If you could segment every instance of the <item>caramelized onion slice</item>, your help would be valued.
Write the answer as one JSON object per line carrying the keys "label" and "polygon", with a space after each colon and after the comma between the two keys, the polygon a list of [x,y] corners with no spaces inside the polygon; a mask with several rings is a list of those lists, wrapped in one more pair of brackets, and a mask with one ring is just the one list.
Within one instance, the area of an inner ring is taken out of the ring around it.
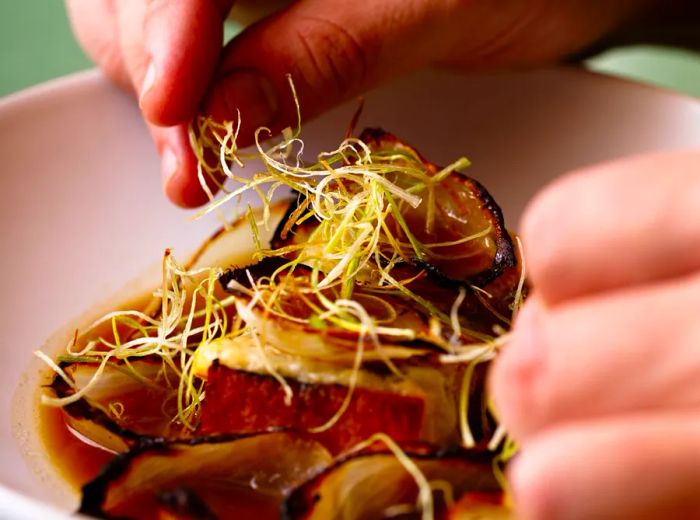
{"label": "caramelized onion slice", "polygon": [[190,510],[194,507],[201,511],[206,506],[205,511],[215,518],[275,518],[281,502],[290,490],[326,467],[331,461],[330,455],[319,443],[280,431],[260,433],[248,436],[198,438],[187,441],[169,442],[157,440],[140,445],[127,453],[116,457],[98,477],[83,487],[80,513],[105,518],[148,519],[157,518],[160,512],[173,509],[173,502]]}
{"label": "caramelized onion slice", "polygon": [[[273,312],[258,303],[248,318],[257,320],[256,326],[263,327],[267,340],[282,351],[287,351],[286,344],[303,346],[304,350],[328,358],[331,351],[342,357],[357,349],[358,333],[328,321],[320,324],[312,322],[317,316],[317,309],[322,307],[312,287],[310,267],[300,264],[291,266],[288,260],[278,257],[270,257],[248,267],[232,269],[224,273],[219,280],[223,288],[245,301],[251,300],[251,281],[274,279],[274,287],[284,289],[275,293]],[[377,336],[383,346],[382,357],[403,358],[443,351],[453,331],[446,329],[437,334],[431,327],[431,311],[390,287],[378,288],[357,284],[352,296],[364,309],[377,325]],[[414,280],[404,284],[418,296],[428,301],[445,314],[449,313],[459,293],[458,289],[437,284],[411,265],[403,264],[394,268],[400,281],[404,278]],[[482,305],[473,292],[468,292],[468,298],[460,305],[460,314],[468,329],[490,334],[495,317]],[[324,297],[333,302],[341,297],[336,288],[327,288],[322,291]],[[365,347],[367,359],[377,358],[375,345],[367,340]],[[265,301],[272,300],[272,288],[257,286]],[[462,341],[468,343],[476,340],[463,334]],[[290,340],[292,336],[299,336],[300,341]]]}
{"label": "caramelized onion slice", "polygon": [[[379,519],[394,516],[400,509],[407,515],[400,518],[419,518],[417,506],[418,487],[415,480],[393,453],[387,450],[374,449],[350,455],[337,461],[332,466],[295,489],[283,504],[283,519],[288,520],[330,520],[335,519],[350,520]],[[483,493],[490,497],[500,495],[501,489],[493,473],[489,454],[460,450],[449,453],[436,452],[427,446],[404,447],[404,452],[417,467],[428,482],[438,489],[433,491],[435,518],[444,518],[451,501],[457,501],[468,493]]]}
{"label": "caramelized onion slice", "polygon": [[[468,285],[482,286],[495,279],[509,268],[516,265],[516,257],[512,238],[506,229],[501,209],[483,185],[461,172],[455,171],[434,183],[432,191],[425,188],[416,192],[423,200],[416,208],[406,205],[400,205],[401,216],[413,235],[424,246],[418,255],[408,244],[408,238],[398,222],[391,216],[388,222],[393,233],[405,246],[401,254],[406,260],[431,272],[436,278]],[[433,177],[441,171],[441,167],[425,159],[419,152],[390,133],[373,127],[362,131],[359,139],[367,145],[373,154],[384,155],[399,166],[417,163],[428,176]],[[298,224],[292,223],[288,219],[297,217],[306,210],[307,200],[300,196],[291,204],[272,237],[271,244],[274,249],[288,248],[287,258],[296,257],[293,246],[307,243],[318,223],[312,217]],[[387,179],[404,189],[415,188],[416,178],[398,172],[386,174]],[[430,215],[432,224],[427,224]]]}
{"label": "caramelized onion slice", "polygon": [[[422,258],[414,257],[413,262],[430,270],[437,276],[458,282],[481,286],[496,278],[507,268],[515,265],[515,254],[512,240],[505,226],[501,209],[482,184],[462,173],[455,171],[433,185],[432,196],[426,188],[419,193],[423,200],[416,209],[405,204],[401,212],[408,227],[415,237],[424,247]],[[406,164],[409,159],[418,162],[430,177],[437,175],[442,168],[428,161],[417,151],[390,133],[377,128],[368,128],[362,132],[359,138],[376,154],[405,155],[406,159],[395,159],[397,165]],[[411,188],[415,181],[412,177],[398,173],[387,177],[402,188]],[[408,239],[397,222],[393,222],[393,227],[397,237],[404,241]],[[458,242],[466,237],[476,237],[470,240]],[[432,213],[432,227],[427,224]],[[447,246],[443,244],[457,242]]]}
{"label": "caramelized onion slice", "polygon": [[[131,362],[128,367],[125,363],[108,363],[99,378],[80,399],[62,407],[67,425],[77,434],[110,451],[123,452],[143,438],[154,437],[176,438],[185,435],[184,431],[170,420],[176,415],[177,376],[165,369],[159,360],[145,358]],[[98,368],[99,363],[81,362],[62,362],[62,368],[79,390],[86,387]],[[62,398],[72,396],[76,391],[56,374],[51,386],[57,396]]]}

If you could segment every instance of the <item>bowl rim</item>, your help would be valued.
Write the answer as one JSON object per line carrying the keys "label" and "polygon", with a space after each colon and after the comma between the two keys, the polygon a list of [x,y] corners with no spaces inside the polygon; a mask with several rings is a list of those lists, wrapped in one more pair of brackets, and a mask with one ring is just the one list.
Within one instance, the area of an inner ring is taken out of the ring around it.
{"label": "bowl rim", "polygon": [[[56,78],[7,95],[0,98],[0,117],[16,111],[21,111],[40,100],[62,95],[78,88],[90,88],[97,85],[112,85],[99,69],[91,68]],[[74,513],[68,513],[51,504],[37,500],[0,483],[0,513],[7,514],[9,518],[23,519],[44,518],[51,520],[74,518],[86,518]],[[700,99],[685,93],[677,92],[665,87],[643,83],[630,79],[589,70],[582,66],[566,66],[549,68],[568,74],[577,75],[584,79],[620,85],[627,88],[646,92],[700,107]],[[115,92],[124,92],[114,86]]]}
{"label": "bowl rim", "polygon": [[[83,87],[91,83],[102,83],[111,85],[119,91],[124,92],[116,86],[97,68],[90,68],[51,79],[11,93],[0,98],[0,113],[16,108],[21,109],[25,104],[34,102],[39,97],[51,95],[78,87]],[[668,87],[642,82],[634,79],[592,70],[582,65],[567,65],[528,69],[520,72],[534,72],[540,70],[556,70],[596,79],[596,81],[604,81],[635,89],[643,90],[683,101],[700,105],[700,98],[684,92],[676,91]],[[503,71],[502,74],[511,74],[513,71]],[[463,73],[465,76],[469,75],[468,71]],[[501,74],[501,71],[493,74]]]}

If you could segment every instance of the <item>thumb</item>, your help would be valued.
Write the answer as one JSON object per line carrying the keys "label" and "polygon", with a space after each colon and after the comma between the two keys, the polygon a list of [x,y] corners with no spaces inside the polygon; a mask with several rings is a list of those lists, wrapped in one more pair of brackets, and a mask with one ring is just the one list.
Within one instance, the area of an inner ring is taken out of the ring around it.
{"label": "thumb", "polygon": [[387,0],[371,3],[319,0],[300,0],[285,9],[251,26],[233,40],[225,50],[220,66],[204,103],[204,112],[218,120],[235,119],[237,109],[241,112],[243,141],[257,128],[264,125],[278,131],[295,121],[296,113],[285,74],[292,74],[304,119],[308,119],[390,78],[427,64],[448,44],[449,35],[436,30],[448,14],[428,1]]}

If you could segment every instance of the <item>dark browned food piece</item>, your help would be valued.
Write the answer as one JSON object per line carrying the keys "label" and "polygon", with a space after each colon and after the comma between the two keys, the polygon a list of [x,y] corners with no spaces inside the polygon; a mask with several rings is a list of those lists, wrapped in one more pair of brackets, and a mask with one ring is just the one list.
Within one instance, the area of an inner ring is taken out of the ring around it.
{"label": "dark browned food piece", "polygon": [[[393,453],[379,444],[379,447],[347,456],[334,462],[332,466],[295,489],[284,503],[282,516],[286,520],[356,520],[389,518],[401,506],[405,516],[399,518],[421,518],[415,507],[418,494],[416,482]],[[454,499],[458,500],[467,493],[482,493],[491,500],[501,494],[501,489],[493,474],[489,454],[460,450],[449,452],[439,452],[427,446],[403,446],[403,451],[408,455],[429,482],[439,481],[450,486]],[[445,518],[447,510],[443,492],[437,490],[433,493],[436,518]]]}
{"label": "dark browned food piece", "polygon": [[[188,436],[185,430],[172,421],[177,411],[175,398],[177,390],[171,384],[177,384],[177,376],[166,369],[160,360],[152,358],[143,358],[127,365],[117,361],[107,364],[97,383],[80,399],[61,408],[67,425],[82,436],[103,447],[116,452],[123,452],[143,438],[164,437],[171,439]],[[62,369],[80,389],[84,387],[98,368],[99,362],[62,362]],[[69,397],[75,392],[60,376],[55,375],[51,387],[58,397]]]}
{"label": "dark browned food piece", "polygon": [[83,487],[80,513],[100,517],[138,520],[162,517],[179,518],[253,518],[263,520],[278,518],[280,503],[291,489],[325,468],[331,461],[330,454],[319,443],[285,432],[268,432],[245,436],[230,436],[192,439],[188,441],[171,442],[156,440],[141,444],[127,453],[116,457],[103,471],[101,475]]}
{"label": "dark browned food piece", "polygon": [[[405,204],[401,206],[401,214],[412,234],[426,247],[418,254],[408,247],[401,251],[403,258],[417,266],[424,268],[438,278],[469,285],[482,286],[495,279],[507,269],[516,265],[516,258],[512,239],[505,226],[502,211],[488,191],[477,181],[460,172],[454,172],[435,184],[432,197],[428,197],[426,188],[418,193],[423,199],[417,209]],[[412,162],[418,162],[429,176],[435,176],[442,168],[428,161],[412,147],[399,140],[395,135],[376,128],[370,128],[363,131],[359,138],[377,155],[384,153],[407,157],[391,159],[400,167]],[[308,202],[300,194],[291,204],[272,238],[271,245],[275,249],[307,242],[318,222],[311,217],[298,226],[289,222],[290,217],[298,216]],[[416,182],[413,178],[397,172],[386,174],[387,179],[403,188],[409,188]],[[391,217],[388,221],[393,234],[406,244],[408,239],[398,222]],[[455,242],[487,230],[485,235],[463,243],[430,247],[426,245]],[[428,229],[426,223],[431,202],[434,213],[433,225]]]}
{"label": "dark browned food piece", "polygon": [[[270,241],[270,245],[273,250],[280,249],[289,246],[304,244],[308,242],[310,236],[317,226],[319,221],[315,218],[309,218],[300,223],[296,222],[300,215],[308,206],[308,199],[301,194],[295,192],[295,196],[289,203],[288,208],[276,228]],[[287,258],[293,258],[297,255],[293,253],[284,255]]]}
{"label": "dark browned food piece", "polygon": [[[424,250],[424,258],[413,258],[414,262],[434,272],[437,276],[460,282],[481,286],[496,278],[507,268],[516,265],[512,240],[505,226],[502,211],[488,191],[477,181],[460,172],[455,172],[435,184],[433,198],[434,224],[432,229],[425,229],[430,201],[425,190],[420,193],[424,200],[416,209],[407,205],[402,208],[402,215],[414,236],[423,244],[451,242],[459,240],[490,228],[490,232],[481,238],[455,245]],[[370,127],[362,132],[360,139],[368,145],[374,154],[399,151],[418,160],[430,176],[437,174],[442,168],[428,161],[412,147],[399,140],[394,134]],[[387,177],[401,187],[409,188],[414,180],[397,173]],[[398,223],[394,222],[394,232],[405,241],[406,237],[400,229]],[[402,160],[398,159],[396,164],[401,164]]]}
{"label": "dark browned food piece", "polygon": [[[207,380],[207,396],[202,405],[200,432],[206,434],[231,432],[244,433],[274,427],[284,427],[303,433],[309,429],[323,425],[340,409],[348,391],[347,387],[337,384],[305,384],[292,380],[287,380],[294,393],[291,404],[287,406],[284,401],[285,395],[282,387],[273,377],[230,369],[215,363],[210,367]],[[384,432],[401,441],[414,441],[420,439],[424,421],[432,419],[425,416],[425,403],[421,397],[357,387],[354,391],[349,406],[336,424],[327,430],[309,435],[320,442],[333,453],[340,453],[377,432]]]}

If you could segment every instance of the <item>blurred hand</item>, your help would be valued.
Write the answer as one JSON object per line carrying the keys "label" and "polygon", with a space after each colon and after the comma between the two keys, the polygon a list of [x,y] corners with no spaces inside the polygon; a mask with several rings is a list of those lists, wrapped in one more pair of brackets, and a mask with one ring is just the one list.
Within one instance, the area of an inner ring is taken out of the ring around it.
{"label": "blurred hand", "polygon": [[513,339],[498,358],[491,377],[495,400],[503,421],[520,442],[522,450],[511,468],[511,480],[519,515],[524,520],[635,518],[700,518],[700,223],[700,152],[655,155],[604,165],[562,177],[537,197],[528,208],[521,228],[529,274],[535,290],[516,321]]}
{"label": "blurred hand", "polygon": [[551,62],[579,51],[630,20],[656,0],[616,0],[607,2],[540,0],[504,0],[496,6],[491,2],[456,0],[378,0],[371,2],[351,2],[344,0],[297,0],[281,11],[249,27],[222,51],[223,23],[234,0],[66,0],[75,33],[85,50],[109,77],[138,96],[140,105],[162,159],[164,190],[173,201],[186,207],[206,202],[195,175],[195,161],[189,149],[185,126],[200,110],[219,119],[235,119],[237,107],[243,118],[242,144],[250,144],[252,131],[263,124],[277,131],[294,122],[295,112],[285,75],[290,72],[296,84],[304,117],[308,119],[390,78],[433,63],[475,69],[532,65]]}

